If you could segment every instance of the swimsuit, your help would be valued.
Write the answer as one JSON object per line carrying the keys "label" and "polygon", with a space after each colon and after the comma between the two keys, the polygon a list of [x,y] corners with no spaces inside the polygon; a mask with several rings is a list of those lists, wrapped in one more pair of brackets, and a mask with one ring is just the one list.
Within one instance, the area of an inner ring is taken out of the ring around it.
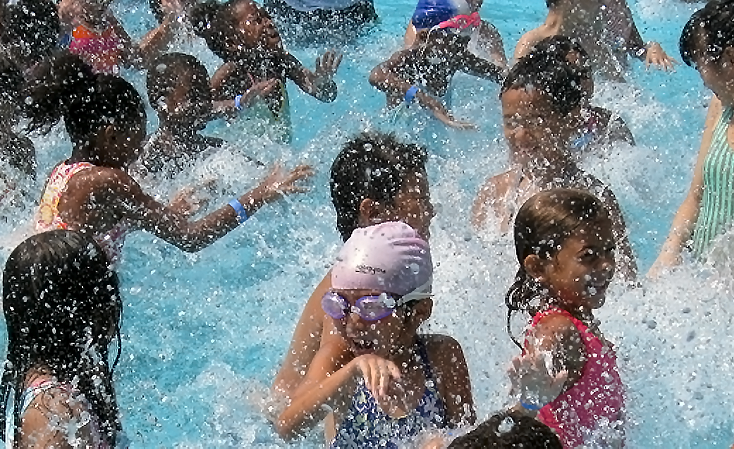
{"label": "swimsuit", "polygon": [[360,378],[348,412],[336,434],[335,438],[330,445],[330,449],[394,448],[398,448],[398,442],[414,436],[428,428],[442,428],[446,426],[446,413],[445,406],[436,388],[436,380],[428,361],[427,352],[424,344],[419,338],[417,343],[426,381],[426,389],[415,410],[411,411],[407,416],[399,418],[392,418],[384,412],[366,387],[362,378]]}
{"label": "swimsuit", "polygon": [[[82,406],[83,412],[78,415],[83,419],[86,417],[87,421],[83,422],[74,422],[75,426],[69,425],[67,429],[75,428],[77,429],[87,424],[90,424],[92,440],[97,443],[91,447],[95,449],[110,449],[110,445],[101,438],[98,424],[91,413],[85,411],[90,409],[89,404],[83,396],[70,384],[46,379],[38,379],[26,388],[21,397],[21,403],[20,416],[22,417],[30,406],[38,396],[49,390],[56,389],[63,390],[69,394],[74,400],[80,402]],[[15,402],[14,397],[15,395],[11,393],[5,408],[6,429],[5,430],[6,440],[4,445],[6,449],[13,449],[16,431],[15,426]],[[60,430],[50,421],[49,425],[53,426],[53,431]],[[75,435],[69,435],[70,438]]]}
{"label": "swimsuit", "polygon": [[68,46],[70,52],[81,57],[84,62],[91,66],[95,73],[115,74],[119,72],[119,66],[122,56],[122,42],[111,26],[100,32],[94,31],[80,24],[72,31]]}
{"label": "swimsuit", "polygon": [[[64,162],[55,167],[49,177],[35,217],[35,228],[38,233],[59,229],[68,229],[68,224],[64,222],[60,215],[58,208],[61,197],[66,190],[69,180],[77,173],[95,167],[92,163],[80,162],[69,164]],[[105,234],[92,236],[104,251],[111,263],[116,263],[119,259],[124,240],[128,230],[128,226],[122,223],[115,226]]]}
{"label": "swimsuit", "polygon": [[580,321],[563,309],[552,308],[533,316],[532,328],[543,318],[550,315],[561,315],[571,320],[581,336],[586,357],[581,376],[573,385],[562,393],[553,401],[541,408],[536,418],[555,431],[566,449],[582,447],[615,447],[624,441],[624,395],[625,389],[618,372],[615,351],[607,346]]}
{"label": "swimsuit", "polygon": [[693,251],[695,256],[699,258],[704,257],[710,248],[713,239],[729,229],[734,221],[734,149],[729,145],[727,137],[729,125],[734,115],[734,107],[730,106],[724,109],[720,119],[713,132],[711,143],[703,165],[703,195],[699,214],[693,235]]}

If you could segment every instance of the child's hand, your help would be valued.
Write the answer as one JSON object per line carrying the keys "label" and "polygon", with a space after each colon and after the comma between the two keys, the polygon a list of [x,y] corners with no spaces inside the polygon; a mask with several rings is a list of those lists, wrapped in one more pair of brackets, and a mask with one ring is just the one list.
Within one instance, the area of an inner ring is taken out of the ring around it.
{"label": "child's hand", "polygon": [[521,404],[534,406],[539,408],[551,402],[561,394],[568,379],[568,372],[564,370],[557,373],[553,373],[551,354],[545,351],[535,351],[514,358],[508,372],[512,384],[511,395],[519,397]]}
{"label": "child's hand", "polygon": [[366,354],[358,357],[352,361],[356,369],[355,374],[360,375],[364,378],[365,384],[377,401],[386,397],[391,378],[396,379],[400,379],[401,375],[398,366],[390,361],[373,354]]}
{"label": "child's hand", "polygon": [[275,78],[259,82],[250,87],[242,96],[241,101],[241,105],[247,107],[251,106],[252,102],[259,97],[264,97],[271,93],[280,83],[280,80]]}
{"label": "child's hand", "polygon": [[646,69],[650,67],[650,65],[654,65],[663,70],[668,71],[674,71],[677,61],[673,58],[667,55],[658,42],[652,42],[646,47],[645,58]]}
{"label": "child's hand", "polygon": [[261,195],[260,200],[266,203],[274,201],[283,196],[294,193],[303,193],[307,191],[307,188],[296,184],[298,181],[306,179],[310,177],[314,174],[312,167],[305,165],[300,165],[287,173],[281,166],[280,163],[276,163],[273,167],[270,174],[263,180],[255,190]]}
{"label": "child's hand", "polygon": [[[191,186],[187,186],[178,191],[168,205],[169,208],[173,209],[187,217],[191,217],[208,204],[209,198],[194,195],[198,190]],[[208,189],[212,189],[215,182],[214,180],[208,180],[201,185],[200,187]]]}
{"label": "child's hand", "polygon": [[342,55],[332,50],[327,50],[321,57],[317,57],[316,62],[316,67],[315,72],[316,78],[322,82],[331,80],[333,76],[336,72],[342,60]]}
{"label": "child's hand", "polygon": [[443,123],[448,126],[455,129],[462,130],[475,130],[478,128],[474,124],[469,122],[461,121],[455,119],[450,115],[441,111],[434,112],[434,116]]}

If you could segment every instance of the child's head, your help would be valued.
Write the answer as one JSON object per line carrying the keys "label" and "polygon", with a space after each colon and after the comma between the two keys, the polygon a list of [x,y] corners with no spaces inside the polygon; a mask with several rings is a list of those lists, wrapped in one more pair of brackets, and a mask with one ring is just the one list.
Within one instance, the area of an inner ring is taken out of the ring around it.
{"label": "child's head", "polygon": [[518,412],[511,411],[495,414],[471,432],[452,441],[447,449],[562,449],[562,445],[558,437],[553,430],[538,420]]}
{"label": "child's head", "polygon": [[356,355],[372,352],[385,358],[394,350],[411,344],[421,323],[430,316],[432,305],[431,299],[432,263],[429,245],[412,227],[400,222],[387,222],[355,230],[351,237],[346,241],[331,272],[332,289],[323,297],[322,306],[327,314],[338,321],[338,325]]}
{"label": "child's head", "polygon": [[568,63],[571,68],[576,70],[581,78],[584,100],[588,100],[593,96],[594,88],[593,76],[588,54],[578,41],[561,35],[556,35],[545,38],[533,46],[529,53],[534,53],[547,54],[553,56],[563,63]]}
{"label": "child's head", "polygon": [[514,65],[503,84],[500,95],[503,114],[504,132],[517,163],[524,165],[530,160],[538,156],[553,158],[560,155],[539,155],[537,149],[565,148],[571,137],[577,132],[570,119],[579,113],[583,92],[580,74],[567,63],[560,62],[555,56],[546,52],[536,52],[523,57]]}
{"label": "child's head", "polygon": [[680,39],[680,50],[683,61],[687,64],[696,68],[699,72],[705,85],[728,104],[734,102],[734,1],[728,0],[711,1],[702,9],[694,13],[683,29]]}
{"label": "child's head", "polygon": [[186,129],[199,130],[204,129],[212,114],[212,100],[208,74],[205,67],[193,56],[180,53],[170,53],[158,57],[151,65],[147,75],[147,87],[149,103],[157,112],[162,123],[175,124]]}
{"label": "child's head", "polygon": [[3,22],[0,28],[0,43],[7,49],[10,56],[23,70],[28,69],[42,60],[48,57],[57,46],[60,33],[60,24],[55,4],[48,0],[19,0],[7,6],[3,15]]}
{"label": "child's head", "polygon": [[346,143],[332,165],[330,181],[332,201],[336,210],[338,230],[345,242],[356,228],[385,221],[401,221],[410,225],[426,238],[429,234],[429,227],[433,214],[425,165],[427,157],[426,150],[418,145],[399,142],[393,135],[373,132],[360,134]]}
{"label": "child's head", "polygon": [[31,101],[27,111],[31,119],[30,127],[34,129],[43,128],[47,129],[63,117],[67,132],[74,146],[74,153],[84,152],[92,164],[115,168],[125,168],[137,158],[146,132],[146,115],[142,99],[133,86],[122,78],[110,75],[97,74],[77,56],[63,51],[47,62],[42,74],[31,89]]}
{"label": "child's head", "polygon": [[551,189],[534,195],[521,207],[515,219],[514,236],[517,257],[520,267],[515,281],[507,293],[506,302],[509,309],[508,318],[515,311],[527,311],[533,314],[538,310],[530,303],[535,299],[544,299],[569,311],[582,309],[588,311],[601,307],[604,303],[606,291],[614,273],[615,267],[614,251],[615,247],[611,220],[606,209],[599,199],[585,191],[570,189]]}
{"label": "child's head", "polygon": [[210,49],[218,56],[226,61],[237,59],[242,55],[256,50],[261,52],[274,51],[282,49],[282,44],[280,36],[272,20],[264,9],[251,0],[230,0],[225,3],[221,4],[215,0],[210,0],[193,8],[192,13],[192,21],[196,33],[205,39]]}
{"label": "child's head", "polygon": [[[19,245],[7,259],[3,274],[3,306],[8,336],[7,362],[2,381],[3,402],[13,388],[16,392],[16,401],[20,398],[26,373],[32,368],[46,368],[62,382],[74,382],[89,401],[93,411],[100,419],[100,426],[106,440],[113,441],[120,427],[112,381],[112,371],[108,362],[108,347],[113,338],[117,337],[119,358],[119,336],[122,306],[117,275],[110,269],[105,254],[91,238],[83,234],[62,230],[58,230],[32,236]],[[15,424],[20,425],[20,419],[16,416]]]}

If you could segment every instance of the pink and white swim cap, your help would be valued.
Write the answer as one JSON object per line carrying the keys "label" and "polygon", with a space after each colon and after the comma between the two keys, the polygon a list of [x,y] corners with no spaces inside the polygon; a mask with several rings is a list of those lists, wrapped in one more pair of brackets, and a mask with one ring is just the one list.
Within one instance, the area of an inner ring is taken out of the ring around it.
{"label": "pink and white swim cap", "polygon": [[356,229],[341,249],[331,273],[332,287],[337,290],[360,289],[373,290],[402,296],[404,300],[420,299],[431,296],[432,262],[429,245],[413,228],[401,222],[386,222],[374,226]]}

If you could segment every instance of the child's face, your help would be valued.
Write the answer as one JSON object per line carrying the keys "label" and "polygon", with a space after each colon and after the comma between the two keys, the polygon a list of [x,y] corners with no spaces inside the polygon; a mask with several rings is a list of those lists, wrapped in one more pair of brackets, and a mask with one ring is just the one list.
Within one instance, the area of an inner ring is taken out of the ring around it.
{"label": "child's face", "polygon": [[435,214],[433,206],[430,199],[429,187],[426,172],[420,172],[411,175],[406,178],[401,189],[394,199],[394,206],[387,209],[388,216],[384,217],[384,221],[400,221],[409,225],[421,234],[425,239],[431,235],[429,229],[431,221]]}
{"label": "child's face", "polygon": [[210,93],[208,89],[208,80],[197,80],[194,74],[186,73],[178,78],[176,86],[172,92],[165,97],[165,111],[161,111],[167,120],[176,124],[193,128],[198,131],[205,127],[212,115],[212,102]]}
{"label": "child's face", "polygon": [[[335,320],[337,328],[348,343],[353,354],[357,356],[368,354],[374,354],[387,359],[396,349],[410,345],[414,336],[406,332],[407,318],[406,313],[409,306],[405,305],[395,309],[393,313],[384,318],[373,321],[364,320],[357,313],[348,313],[340,320]],[[355,306],[360,297],[373,295],[378,296],[384,292],[379,291],[359,289],[360,290],[338,290],[339,294],[348,302],[350,306]]]}
{"label": "child's face", "polygon": [[282,42],[279,34],[272,20],[264,10],[252,2],[240,2],[234,11],[236,21],[239,25],[238,30],[242,42],[241,43],[245,48],[252,49],[256,48],[273,51],[282,49]]}
{"label": "child's face", "polygon": [[702,52],[700,56],[695,61],[697,69],[705,86],[711,90],[725,104],[729,105],[734,103],[734,47],[728,47],[724,51],[721,57],[718,61],[713,60],[710,56]]}
{"label": "child's face", "polygon": [[542,283],[547,286],[553,295],[562,302],[562,306],[574,309],[583,308],[587,310],[600,308],[604,303],[607,287],[611,281],[615,270],[615,259],[614,255],[615,245],[611,222],[607,217],[578,227],[563,243],[559,251],[551,260],[545,261]]}

